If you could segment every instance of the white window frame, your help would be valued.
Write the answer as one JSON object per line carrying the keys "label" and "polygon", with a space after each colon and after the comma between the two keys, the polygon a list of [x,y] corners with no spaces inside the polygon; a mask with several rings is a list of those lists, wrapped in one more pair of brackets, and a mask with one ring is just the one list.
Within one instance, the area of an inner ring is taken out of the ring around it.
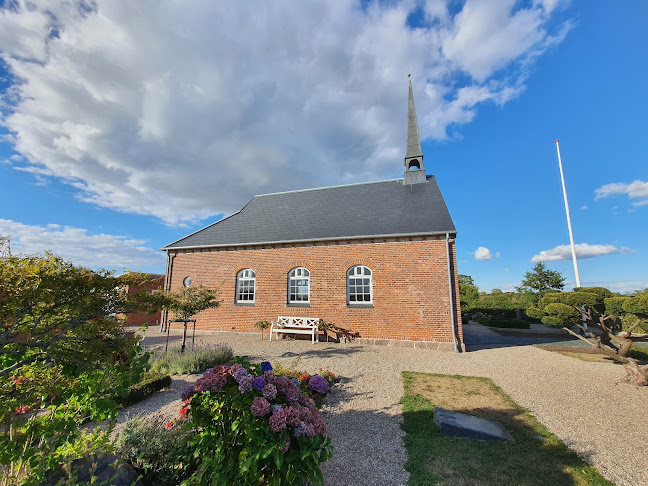
{"label": "white window frame", "polygon": [[[236,279],[236,298],[235,302],[238,304],[254,304],[256,299],[256,272],[248,267],[238,272]],[[242,289],[251,287],[252,291],[252,299],[245,299],[242,297],[249,296],[249,292],[243,294]]]}
{"label": "white window frame", "polygon": [[[347,272],[347,304],[351,306],[356,305],[366,305],[373,304],[373,271],[365,265],[357,265],[350,268]],[[368,285],[368,292],[369,300],[365,300],[364,298],[368,293],[364,290]],[[357,279],[362,279],[362,283],[358,286]],[[362,287],[362,292],[357,291],[358,287]],[[358,296],[362,297],[362,300],[357,300]],[[352,296],[357,299],[352,300]],[[369,285],[364,281],[368,280],[368,284]],[[354,290],[352,293],[352,286]],[[351,281],[353,278],[353,284]]]}
{"label": "white window frame", "polygon": [[[288,274],[288,304],[310,304],[310,271],[304,267],[295,267]],[[304,294],[297,291],[298,288],[303,288],[304,286],[307,290],[306,295],[306,300],[298,300],[296,297]],[[297,290],[292,292],[293,286]],[[295,300],[292,299],[294,294]],[[303,281],[307,282],[304,285]]]}

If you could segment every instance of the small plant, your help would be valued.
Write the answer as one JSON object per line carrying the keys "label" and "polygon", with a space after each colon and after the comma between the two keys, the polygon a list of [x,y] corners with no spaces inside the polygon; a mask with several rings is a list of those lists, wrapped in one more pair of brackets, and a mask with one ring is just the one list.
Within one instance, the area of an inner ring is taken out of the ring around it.
{"label": "small plant", "polygon": [[[286,377],[276,375],[268,362],[255,365],[240,358],[232,366],[221,365],[209,370],[193,385],[188,385],[181,396],[185,403],[179,414],[188,419],[187,428],[192,432],[184,439],[184,446],[193,453],[183,458],[182,464],[194,472],[182,485],[212,484],[226,486],[231,484],[248,485],[270,484],[275,485],[301,484],[307,480],[317,484],[324,482],[319,465],[333,455],[330,439],[326,437],[326,426],[314,401],[300,391],[299,386]],[[328,383],[320,376],[314,383],[314,392],[328,390]]]}
{"label": "small plant", "polygon": [[150,485],[172,485],[178,483],[178,479],[182,479],[183,468],[174,467],[180,462],[181,451],[178,446],[186,436],[188,431],[182,427],[182,421],[173,422],[159,414],[151,417],[138,416],[128,421],[118,439],[117,449],[120,456],[142,474],[144,483]]}
{"label": "small plant", "polygon": [[326,342],[328,342],[328,332],[336,329],[336,325],[334,323],[330,322],[326,322],[325,320],[321,319],[319,321],[318,327],[318,331],[323,331],[325,336]]}
{"label": "small plant", "polygon": [[261,330],[261,340],[263,340],[264,336],[264,330],[271,326],[271,321],[261,320],[255,323],[255,327],[256,327]]}
{"label": "small plant", "polygon": [[234,357],[233,352],[230,346],[225,344],[219,344],[217,345],[198,345],[192,350],[187,350],[182,354],[180,347],[175,347],[165,355],[161,354],[154,355],[151,362],[151,371],[172,375],[183,374],[191,374],[200,373],[217,365],[226,363],[231,361]]}

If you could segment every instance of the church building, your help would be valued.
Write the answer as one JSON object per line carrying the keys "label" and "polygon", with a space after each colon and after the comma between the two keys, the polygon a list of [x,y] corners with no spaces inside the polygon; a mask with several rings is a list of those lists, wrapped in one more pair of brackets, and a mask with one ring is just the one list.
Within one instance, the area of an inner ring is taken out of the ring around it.
{"label": "church building", "polygon": [[383,181],[257,195],[239,211],[162,248],[167,254],[166,289],[177,290],[184,286],[201,285],[219,290],[220,307],[204,311],[196,316],[198,329],[226,332],[259,332],[253,325],[260,320],[274,321],[280,316],[321,318],[348,330],[361,342],[463,351],[455,246],[456,230],[434,176],[425,172],[411,82],[409,86],[406,147],[403,178]]}

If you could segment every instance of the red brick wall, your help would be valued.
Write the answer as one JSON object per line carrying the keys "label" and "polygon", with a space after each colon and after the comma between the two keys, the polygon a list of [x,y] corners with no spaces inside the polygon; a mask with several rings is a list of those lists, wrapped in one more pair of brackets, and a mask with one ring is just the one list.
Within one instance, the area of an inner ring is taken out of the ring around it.
{"label": "red brick wall", "polygon": [[[253,326],[257,320],[275,320],[279,315],[315,317],[323,319],[360,334],[362,338],[452,343],[451,320],[446,244],[445,240],[419,238],[418,241],[344,242],[269,246],[252,248],[197,250],[190,253],[179,252],[172,260],[171,289],[178,290],[186,276],[192,276],[192,285],[202,285],[220,290],[221,307],[201,312],[197,317],[197,327],[201,329],[223,331],[258,332]],[[373,308],[353,308],[347,306],[346,273],[353,265],[366,265],[373,272]],[[288,272],[295,267],[306,267],[310,272],[310,308],[292,307],[287,304]],[[255,306],[235,306],[236,274],[243,268],[251,268],[257,273]],[[457,273],[455,264],[455,306],[458,331],[461,340],[461,324]],[[452,258],[456,263],[454,243],[451,239]]]}
{"label": "red brick wall", "polygon": [[[128,295],[134,295],[143,291],[151,292],[155,290],[163,289],[165,275],[148,275],[147,281],[141,284],[127,286],[126,291]],[[134,312],[136,313],[131,313],[126,316],[126,325],[131,326],[139,326],[145,323],[152,325],[160,322],[161,318],[161,311],[154,314],[147,314],[143,312]]]}

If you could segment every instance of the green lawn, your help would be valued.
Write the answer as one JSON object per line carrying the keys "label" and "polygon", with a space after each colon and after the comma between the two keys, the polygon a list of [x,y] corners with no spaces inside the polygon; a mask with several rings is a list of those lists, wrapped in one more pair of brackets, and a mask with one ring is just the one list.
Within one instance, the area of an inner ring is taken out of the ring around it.
{"label": "green lawn", "polygon": [[[406,468],[411,476],[408,485],[489,485],[612,485],[593,468],[585,463],[524,409],[520,407],[488,379],[483,378],[402,372],[405,394],[402,400],[404,415],[405,444],[408,454]],[[445,436],[433,422],[435,406],[470,414],[501,422],[515,438],[515,442],[482,441]]]}

